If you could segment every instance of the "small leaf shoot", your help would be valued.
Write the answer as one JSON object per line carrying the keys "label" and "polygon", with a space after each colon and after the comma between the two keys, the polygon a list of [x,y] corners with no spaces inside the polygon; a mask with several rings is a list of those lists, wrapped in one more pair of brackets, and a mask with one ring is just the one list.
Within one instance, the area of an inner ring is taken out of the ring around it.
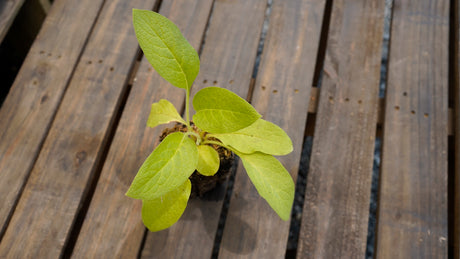
{"label": "small leaf shoot", "polygon": [[277,159],[270,155],[269,155],[258,152],[257,153],[249,154],[236,153],[241,159],[248,175],[260,195],[264,198],[280,217],[282,220],[289,220],[294,198],[294,192],[295,188],[294,183],[290,175],[287,171]]}
{"label": "small leaf shoot", "polygon": [[146,10],[133,9],[133,23],[137,39],[142,50],[147,59],[155,69],[162,77],[173,85],[177,87],[189,90],[199,71],[200,64],[198,54],[182,34],[177,26],[167,18],[158,13]]}
{"label": "small leaf shoot", "polygon": [[168,101],[162,98],[159,102],[155,103],[152,104],[152,106],[150,114],[146,125],[153,128],[159,125],[169,123],[175,121],[183,124],[186,125],[186,123],[179,114],[173,104]]}
{"label": "small leaf shoot", "polygon": [[198,152],[199,156],[198,160],[197,171],[201,174],[207,176],[211,176],[217,173],[220,164],[219,155],[216,150],[212,147],[208,145],[199,145],[198,148]]}
{"label": "small leaf shoot", "polygon": [[177,132],[169,134],[148,157],[139,170],[126,194],[129,197],[143,200],[142,217],[144,223],[150,231],[159,231],[169,227],[177,221],[185,210],[191,191],[191,184],[189,178],[195,170],[206,176],[214,175],[219,169],[220,159],[216,150],[209,145],[218,145],[234,152],[240,157],[249,177],[260,194],[283,220],[289,220],[294,194],[294,183],[288,172],[273,155],[286,155],[292,151],[292,142],[289,137],[281,128],[270,122],[261,119],[261,115],[245,100],[227,89],[216,87],[203,88],[194,95],[193,104],[197,114],[193,116],[195,127],[191,127],[189,111],[190,88],[199,71],[200,61],[197,53],[175,25],[165,17],[152,11],[133,9],[133,23],[137,38],[146,58],[160,75],[174,86],[185,89],[186,93],[185,108],[185,122],[172,103],[163,99],[153,104],[147,125],[153,127],[175,121],[187,125],[187,132]]}
{"label": "small leaf shoot", "polygon": [[182,185],[195,170],[198,162],[198,151],[196,145],[186,134],[180,132],[176,132],[167,136],[145,161],[133,181],[126,195],[132,198],[146,200],[153,200],[161,196]]}
{"label": "small leaf shoot", "polygon": [[226,89],[217,87],[206,87],[196,93],[193,100],[193,106],[197,112],[193,117],[194,123],[201,129],[208,132],[217,133],[228,133],[236,131],[246,127],[250,125],[262,116],[248,103],[248,102],[234,93]]}
{"label": "small leaf shoot", "polygon": [[214,137],[220,140],[224,144],[232,147],[242,153],[250,154],[258,151],[264,153],[279,156],[289,154],[293,149],[292,142],[288,135],[278,126],[268,121],[260,119],[254,123],[247,127],[231,133],[211,134],[210,137]]}
{"label": "small leaf shoot", "polygon": [[144,224],[149,230],[153,232],[162,230],[168,228],[178,221],[185,209],[191,192],[191,182],[187,179],[182,185],[175,189],[167,193],[163,196],[157,198],[153,200],[143,200],[142,207],[142,219]]}

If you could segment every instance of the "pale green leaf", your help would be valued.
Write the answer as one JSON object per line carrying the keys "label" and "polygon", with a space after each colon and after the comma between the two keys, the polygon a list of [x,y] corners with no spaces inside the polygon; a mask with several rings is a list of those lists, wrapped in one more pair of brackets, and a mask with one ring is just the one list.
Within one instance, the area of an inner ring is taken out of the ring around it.
{"label": "pale green leaf", "polygon": [[198,152],[199,156],[197,168],[196,170],[201,174],[207,176],[212,176],[218,171],[220,163],[219,155],[217,151],[212,147],[207,145],[201,145],[199,146],[198,147]]}
{"label": "pale green leaf", "polygon": [[230,133],[246,127],[250,125],[262,116],[248,103],[248,102],[229,90],[217,87],[207,87],[197,92],[193,100],[194,109],[198,112],[192,117],[194,122],[197,127],[205,131],[213,133]]}
{"label": "pale green leaf", "polygon": [[230,146],[240,152],[248,154],[253,153],[258,151],[264,153],[274,155],[285,155],[293,151],[293,147],[292,142],[288,135],[281,128],[274,124],[259,118],[259,120],[247,127],[232,133],[216,134],[211,134],[210,136],[217,138],[223,143],[228,146]]}
{"label": "pale green leaf", "polygon": [[282,220],[289,220],[293,203],[295,188],[294,183],[290,175],[280,162],[277,159],[270,155],[257,152],[258,153],[248,154],[236,153],[241,159],[248,175],[258,192],[269,204],[275,211]]}
{"label": "pale green leaf", "polygon": [[195,170],[198,162],[198,153],[196,145],[194,141],[184,134],[180,132],[176,132],[167,136],[145,161],[133,181],[126,195],[132,198],[147,200],[153,200],[181,186]]}
{"label": "pale green leaf", "polygon": [[169,192],[164,195],[153,200],[143,200],[142,213],[142,219],[144,224],[150,231],[154,232],[162,230],[168,228],[178,221],[185,209],[191,192],[191,182],[187,179],[182,185],[175,189]]}
{"label": "pale green leaf", "polygon": [[198,54],[182,34],[177,26],[167,18],[157,13],[147,10],[133,9],[133,23],[135,31],[139,44],[143,51],[146,58],[160,75],[174,86],[189,90],[198,73],[200,64]]}
{"label": "pale green leaf", "polygon": [[159,102],[155,103],[152,104],[152,106],[150,114],[147,122],[147,126],[152,127],[152,128],[157,126],[163,124],[169,123],[174,121],[179,122],[183,124],[187,124],[186,123],[179,114],[172,103],[162,98]]}

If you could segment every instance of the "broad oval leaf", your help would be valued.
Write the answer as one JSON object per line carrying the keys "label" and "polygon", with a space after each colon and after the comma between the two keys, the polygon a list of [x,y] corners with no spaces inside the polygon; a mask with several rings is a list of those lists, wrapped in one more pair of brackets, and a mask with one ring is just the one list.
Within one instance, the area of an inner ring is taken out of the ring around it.
{"label": "broad oval leaf", "polygon": [[175,24],[165,17],[157,13],[147,10],[133,9],[133,23],[136,35],[140,46],[143,51],[146,58],[160,75],[174,86],[189,90],[199,71],[200,61],[196,51],[185,38]]}
{"label": "broad oval leaf", "polygon": [[167,136],[145,161],[139,170],[130,187],[126,194],[128,196],[136,199],[153,200],[181,186],[195,170],[198,162],[198,153],[196,145],[188,136],[180,132],[176,132]]}
{"label": "broad oval leaf", "polygon": [[163,124],[169,123],[174,121],[179,122],[183,124],[187,124],[186,123],[179,114],[173,104],[168,101],[162,98],[159,102],[155,103],[152,104],[152,106],[150,114],[147,122],[147,126],[152,127],[152,128],[157,126]]}
{"label": "broad oval leaf", "polygon": [[295,185],[290,175],[280,162],[277,159],[270,155],[257,152],[258,153],[248,154],[236,153],[241,159],[248,175],[250,179],[256,188],[259,194],[263,197],[279,216],[283,220],[289,220],[294,199]]}
{"label": "broad oval leaf", "polygon": [[290,153],[293,149],[292,141],[286,133],[278,126],[268,121],[261,119],[247,127],[232,133],[216,134],[209,135],[222,141],[225,145],[230,146],[242,153],[250,154],[258,151],[264,153],[274,155],[285,155]]}
{"label": "broad oval leaf", "polygon": [[234,93],[226,89],[217,87],[207,87],[197,92],[193,100],[194,109],[198,112],[192,117],[194,122],[197,127],[205,131],[213,133],[228,133],[237,131],[250,125],[262,116],[248,103],[248,102]]}
{"label": "broad oval leaf", "polygon": [[187,179],[182,185],[160,197],[153,200],[143,200],[142,211],[142,219],[144,224],[150,231],[154,232],[162,230],[168,228],[178,221],[185,209],[191,192],[191,182]]}
{"label": "broad oval leaf", "polygon": [[196,170],[201,174],[207,176],[212,176],[218,171],[220,163],[219,155],[217,151],[212,147],[207,145],[201,145],[199,146],[198,147],[198,153],[199,155],[197,168]]}

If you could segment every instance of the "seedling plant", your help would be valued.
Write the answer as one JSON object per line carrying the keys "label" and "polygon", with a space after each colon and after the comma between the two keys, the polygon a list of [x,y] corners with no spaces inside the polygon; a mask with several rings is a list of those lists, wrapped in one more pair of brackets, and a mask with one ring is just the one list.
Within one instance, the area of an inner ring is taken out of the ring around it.
{"label": "seedling plant", "polygon": [[132,198],[142,200],[142,219],[146,227],[151,231],[159,231],[169,227],[179,220],[185,209],[191,193],[191,183],[189,178],[195,170],[205,176],[212,176],[219,170],[220,158],[213,145],[224,147],[239,156],[250,179],[259,193],[283,221],[289,219],[294,197],[294,183],[289,173],[274,156],[286,155],[292,151],[292,142],[287,134],[278,126],[261,118],[261,116],[248,102],[229,90],[218,87],[206,87],[197,92],[193,99],[193,106],[196,112],[193,116],[193,126],[190,121],[190,89],[199,72],[200,62],[197,52],[184,37],[176,25],[165,17],[153,11],[133,9],[133,22],[136,36],[146,58],[160,75],[171,84],[186,91],[185,120],[181,117],[172,103],[163,99],[153,104],[147,123],[148,127],[154,127],[172,122],[186,124],[187,132],[175,132],[166,136],[141,166],[126,195]]}

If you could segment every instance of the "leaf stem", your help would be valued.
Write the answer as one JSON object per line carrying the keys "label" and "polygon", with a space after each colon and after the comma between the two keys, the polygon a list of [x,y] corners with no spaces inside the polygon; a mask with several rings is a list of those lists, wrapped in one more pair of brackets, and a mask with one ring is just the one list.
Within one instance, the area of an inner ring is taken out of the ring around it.
{"label": "leaf stem", "polygon": [[216,145],[223,147],[231,151],[236,153],[237,151],[234,149],[228,146],[227,146],[220,142],[211,140],[206,140],[201,143],[203,145],[207,144]]}
{"label": "leaf stem", "polygon": [[190,125],[190,113],[189,115],[190,111],[188,110],[190,110],[189,106],[190,106],[189,102],[190,94],[190,88],[186,89],[186,112],[185,110],[186,114],[186,124],[189,131],[191,132],[193,131]]}
{"label": "leaf stem", "polygon": [[200,144],[202,140],[201,136],[197,133],[193,131],[187,131],[187,133],[184,133],[188,136],[195,136],[196,138],[196,144],[199,145],[200,145]]}

